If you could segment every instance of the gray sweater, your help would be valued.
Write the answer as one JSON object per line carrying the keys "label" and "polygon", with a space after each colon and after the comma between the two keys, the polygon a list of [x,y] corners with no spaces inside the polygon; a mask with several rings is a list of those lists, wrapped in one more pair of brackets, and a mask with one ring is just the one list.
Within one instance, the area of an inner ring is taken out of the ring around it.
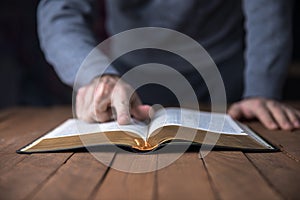
{"label": "gray sweater", "polygon": [[[220,71],[228,83],[232,81],[232,85],[243,84],[243,91],[241,96],[246,97],[258,96],[277,99],[281,97],[281,93],[291,53],[291,14],[292,2],[288,0],[211,0],[207,1],[202,0],[106,0],[106,29],[109,36],[132,28],[143,27],[163,27],[173,29],[188,35],[197,41],[207,50],[218,66],[224,63],[236,63],[237,72],[233,75],[229,65]],[[41,0],[38,9],[38,31],[41,47],[47,59],[54,67],[63,82],[71,86],[74,82],[76,74],[82,62],[87,55],[99,42],[92,30],[91,25],[94,14],[95,2],[91,0]],[[242,83],[235,81],[225,74],[228,73],[232,76],[242,77]],[[96,69],[86,80],[90,80],[99,75]],[[107,73],[119,73],[112,66]],[[233,62],[239,57],[244,62]],[[226,89],[235,90],[229,86],[225,85]]]}

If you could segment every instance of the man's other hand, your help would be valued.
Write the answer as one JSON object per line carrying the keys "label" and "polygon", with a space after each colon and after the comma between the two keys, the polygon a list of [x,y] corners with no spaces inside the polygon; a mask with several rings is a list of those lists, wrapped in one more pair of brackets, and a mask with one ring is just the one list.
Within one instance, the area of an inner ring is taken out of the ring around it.
{"label": "man's other hand", "polygon": [[274,130],[275,129],[291,130],[296,128],[300,128],[300,111],[290,106],[284,104],[277,101],[263,98],[249,98],[233,104],[228,110],[228,114],[235,119],[243,119],[241,118],[250,119],[257,118],[266,128]]}
{"label": "man's other hand", "polygon": [[[149,112],[150,106],[146,105],[142,105],[141,101],[138,96],[133,90],[131,86],[120,79],[119,77],[110,75],[104,75],[104,76],[94,79],[90,84],[79,89],[76,98],[76,113],[78,118],[83,120],[87,122],[105,122],[109,121],[113,119],[113,114],[115,114],[119,124],[124,125],[130,123],[131,116],[139,120],[144,120],[149,118]],[[114,108],[115,113],[112,112]]]}

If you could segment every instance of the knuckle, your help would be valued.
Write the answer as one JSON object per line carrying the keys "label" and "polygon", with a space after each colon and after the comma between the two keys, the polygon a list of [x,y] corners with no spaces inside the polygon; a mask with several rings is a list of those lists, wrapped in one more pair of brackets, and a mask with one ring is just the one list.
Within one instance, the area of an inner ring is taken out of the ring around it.
{"label": "knuckle", "polygon": [[253,103],[254,106],[258,108],[262,108],[264,106],[264,102],[260,100],[255,100]]}
{"label": "knuckle", "polygon": [[83,97],[82,95],[77,94],[76,97],[76,105],[77,105],[81,104]]}
{"label": "knuckle", "polygon": [[123,107],[124,106],[128,107],[129,105],[129,101],[126,99],[122,100],[121,99],[120,103]]}
{"label": "knuckle", "polygon": [[127,83],[123,81],[119,81],[116,85],[117,88],[121,90],[130,90],[132,87]]}
{"label": "knuckle", "polygon": [[268,100],[267,105],[274,107],[278,107],[278,102],[274,101],[269,101]]}
{"label": "knuckle", "polygon": [[79,90],[77,92],[77,96],[83,96],[85,92],[85,87],[83,87],[79,88]]}
{"label": "knuckle", "polygon": [[280,103],[276,101],[271,100],[267,102],[267,107],[271,109],[275,112],[283,112],[281,111],[285,110],[285,106]]}
{"label": "knuckle", "polygon": [[106,96],[110,94],[112,92],[113,88],[113,86],[111,85],[105,85],[103,88],[102,95]]}
{"label": "knuckle", "polygon": [[123,87],[125,91],[132,91],[133,90],[131,86],[128,84],[124,84]]}
{"label": "knuckle", "polygon": [[106,97],[103,93],[102,91],[101,93],[97,94],[95,94],[93,100],[93,104],[96,106],[98,106],[104,103],[105,101],[105,97]]}
{"label": "knuckle", "polygon": [[104,83],[102,84],[113,85],[117,82],[118,78],[114,76],[109,75],[105,75],[101,77],[100,78],[99,82]]}

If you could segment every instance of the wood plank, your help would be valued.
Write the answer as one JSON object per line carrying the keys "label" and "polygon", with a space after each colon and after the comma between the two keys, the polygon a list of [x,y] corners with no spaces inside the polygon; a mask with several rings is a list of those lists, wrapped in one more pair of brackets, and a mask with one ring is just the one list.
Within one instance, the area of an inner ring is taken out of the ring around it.
{"label": "wood plank", "polygon": [[0,135],[1,141],[0,147],[1,151],[0,168],[0,175],[8,172],[6,171],[11,170],[14,165],[28,157],[28,155],[24,155],[16,154],[17,149],[32,141],[38,137],[43,134],[48,130],[52,128],[62,120],[63,120],[70,115],[70,107],[58,107],[56,108],[17,108],[11,109],[9,113],[15,113],[6,119],[0,122]]}
{"label": "wood plank", "polygon": [[[88,152],[79,152],[74,155],[50,178],[48,180],[36,194],[33,194],[33,199],[46,199],[50,197],[53,199],[87,199],[91,196],[93,191],[97,185],[101,182],[105,175],[108,169],[108,167],[97,160]],[[100,155],[106,157],[105,159],[111,163],[113,159],[115,152],[104,152]]]}
{"label": "wood plank", "polygon": [[221,199],[281,199],[280,195],[269,186],[269,185],[256,169],[249,161],[243,153],[239,152],[211,152],[203,158],[205,165],[218,194]]}
{"label": "wood plank", "polygon": [[[77,153],[71,157],[70,153],[20,155],[14,153],[15,150],[41,135],[71,115],[70,108],[30,109],[22,109],[15,112],[8,112],[0,123],[0,157],[0,189],[1,199],[40,198],[52,198],[63,199],[80,197],[82,199],[90,197],[108,199],[127,199],[188,198],[188,199],[205,195],[207,199],[256,198],[268,198],[277,199],[281,197],[292,199],[296,199],[296,193],[299,188],[299,176],[295,173],[300,172],[298,156],[299,148],[290,145],[291,139],[276,135],[274,140],[281,144],[286,153],[266,154],[248,154],[246,158],[241,152],[213,152],[203,159],[204,164],[197,157],[197,153],[188,153],[168,167],[155,172],[140,174],[136,174],[121,172],[112,168],[107,171],[88,153]],[[149,167],[154,168],[170,156],[170,154],[134,155],[118,153],[112,167],[123,165],[123,169],[140,170]],[[274,132],[269,132],[268,136],[272,139]],[[298,142],[296,136],[290,136]],[[220,195],[213,195],[216,191]],[[283,136],[287,132],[282,132]],[[2,115],[0,111],[0,120]]]}
{"label": "wood plank", "polygon": [[22,108],[14,109],[14,114],[5,119],[0,122],[1,154],[1,162],[0,179],[0,189],[1,197],[11,199],[18,199],[23,198],[29,195],[33,192],[44,182],[55,173],[55,171],[73,154],[69,153],[37,154],[25,155],[16,154],[15,151],[43,134],[48,130],[56,126],[60,120],[67,118],[70,114],[70,108],[54,107],[56,108]]}
{"label": "wood plank", "polygon": [[280,148],[283,151],[291,157],[292,157],[296,160],[300,161],[300,129],[292,131],[275,130],[277,131],[268,130],[261,125],[260,123],[256,122],[248,122],[247,124],[256,132],[268,141]]}
{"label": "wood plank", "polygon": [[70,116],[70,107],[56,107],[54,108],[25,108],[13,109],[14,114],[10,116],[7,120],[0,122],[0,141],[1,157],[0,164],[1,168],[0,170],[0,174],[5,173],[9,170],[17,163],[29,156],[25,155],[16,154],[16,150],[27,144],[43,134],[50,129],[54,127],[69,116]]}
{"label": "wood plank", "polygon": [[13,115],[17,110],[17,108],[7,108],[9,109],[4,109],[0,111],[0,123],[3,122],[11,117],[11,115]]}
{"label": "wood plank", "polygon": [[7,140],[6,136],[8,136],[9,138],[10,135],[7,130],[9,129],[13,129],[13,128],[16,124],[18,121],[19,120],[15,120],[19,117],[17,113],[18,112],[13,109],[9,110],[6,110],[6,112],[0,112],[0,114],[2,117],[1,121],[0,122],[0,149],[2,153],[4,152],[6,145],[7,147],[9,143]]}
{"label": "wood plank", "polygon": [[252,154],[248,153],[246,155],[250,160],[256,167],[264,177],[268,180],[269,184],[273,186],[285,199],[299,199],[300,183],[300,165],[296,163],[293,159],[289,158],[283,153],[258,153]]}
{"label": "wood plank", "polygon": [[55,107],[51,108],[21,108],[13,115],[8,119],[3,122],[0,122],[0,152],[14,153],[18,149],[44,134],[48,131],[54,128],[59,124],[68,118],[72,116],[70,107]]}
{"label": "wood plank", "polygon": [[[111,168],[108,173],[104,181],[97,191],[95,195],[95,199],[146,199],[154,199],[155,179],[155,172],[141,173],[127,173],[126,171],[138,172],[149,169],[152,169],[156,167],[157,155],[153,154],[142,154],[122,153],[118,153],[116,156]],[[121,169],[125,171],[119,171],[115,169]]]}
{"label": "wood plank", "polygon": [[14,166],[25,159],[31,155],[21,155],[14,153],[0,153],[0,177],[3,174],[7,173],[8,171],[12,169],[13,165]]}
{"label": "wood plank", "polygon": [[21,199],[29,195],[36,189],[45,181],[54,174],[57,169],[70,157],[71,153],[59,154],[61,153],[53,153],[51,154],[33,154],[28,157],[21,162],[16,165],[10,170],[6,173],[3,173],[0,178],[0,193],[2,199]]}
{"label": "wood plank", "polygon": [[[207,199],[215,199],[213,188],[211,186],[209,179],[202,162],[199,158],[197,153],[184,153],[180,158],[170,165],[157,171],[157,182],[156,180],[157,188],[157,195],[155,199],[198,199],[202,198]],[[169,159],[167,158],[173,156],[169,154],[171,153],[158,154],[158,159],[159,165]]]}

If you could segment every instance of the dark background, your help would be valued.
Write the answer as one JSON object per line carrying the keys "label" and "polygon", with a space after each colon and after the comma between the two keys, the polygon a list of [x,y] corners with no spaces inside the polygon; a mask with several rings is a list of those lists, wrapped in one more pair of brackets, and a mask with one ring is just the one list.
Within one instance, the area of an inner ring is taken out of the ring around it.
{"label": "dark background", "polygon": [[[36,8],[39,0],[23,1],[11,0],[7,0],[0,3],[0,82],[0,109],[11,106],[22,105],[28,105],[43,106],[61,104],[70,104],[72,91],[69,87],[62,84],[52,68],[47,64],[39,47],[36,32]],[[300,99],[300,94],[299,90],[300,82],[300,31],[299,27],[300,21],[300,14],[296,12],[300,10],[300,5],[299,1],[295,1],[293,22],[294,26],[294,42],[293,63],[298,63],[291,68],[284,92],[284,100],[293,100]]]}

